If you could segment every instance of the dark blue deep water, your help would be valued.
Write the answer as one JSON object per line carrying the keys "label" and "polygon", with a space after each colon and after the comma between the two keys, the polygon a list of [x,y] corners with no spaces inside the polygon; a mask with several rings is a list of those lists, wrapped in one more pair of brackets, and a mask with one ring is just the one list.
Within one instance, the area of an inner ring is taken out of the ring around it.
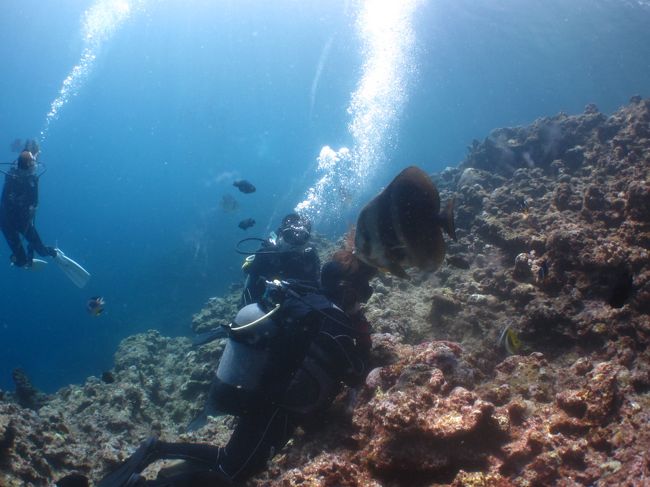
{"label": "dark blue deep water", "polygon": [[[94,275],[86,289],[78,289],[51,263],[39,273],[10,268],[8,247],[0,240],[0,389],[12,389],[11,369],[22,366],[40,389],[49,391],[109,369],[118,341],[131,334],[153,328],[172,336],[189,334],[191,317],[209,297],[222,293],[240,277],[241,258],[232,249],[243,236],[264,236],[325,177],[319,198],[306,206],[320,232],[337,236],[353,221],[360,204],[406,165],[416,164],[432,172],[460,162],[473,138],[484,138],[493,128],[529,123],[539,116],[581,112],[589,102],[609,114],[635,94],[650,96],[650,7],[647,2],[618,0],[367,0],[281,0],[270,2],[247,0],[69,0],[65,2],[5,0],[0,8],[0,162],[10,162],[17,156],[9,147],[14,139],[32,137],[41,140],[40,160],[48,170],[42,177],[37,226],[46,245],[55,243]],[[354,155],[329,172],[317,169],[319,152],[324,145],[349,148]],[[86,313],[86,300],[95,294],[106,297],[106,312],[97,318]],[[259,190],[248,196],[231,187],[235,178],[248,178]],[[228,193],[240,203],[238,212],[224,212],[219,201]],[[258,224],[245,232],[236,227],[239,221],[252,216]],[[48,114],[57,98],[61,102],[54,114]],[[356,119],[361,135],[350,127]]]}

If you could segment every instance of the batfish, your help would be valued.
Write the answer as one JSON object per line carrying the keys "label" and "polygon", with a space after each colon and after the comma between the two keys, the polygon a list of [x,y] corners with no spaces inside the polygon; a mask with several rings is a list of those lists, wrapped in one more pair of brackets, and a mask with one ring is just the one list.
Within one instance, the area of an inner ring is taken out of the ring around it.
{"label": "batfish", "polygon": [[242,230],[246,230],[251,227],[255,225],[256,221],[252,218],[248,218],[239,222],[238,227],[242,229]]}
{"label": "batfish", "polygon": [[253,184],[246,180],[238,180],[233,183],[233,186],[237,187],[242,193],[246,193],[247,194],[255,192],[256,190],[255,186]]}
{"label": "batfish", "polygon": [[374,198],[362,209],[357,220],[355,236],[355,253],[362,261],[400,277],[409,278],[403,268],[414,267],[429,271],[436,270],[442,264],[445,254],[445,244],[442,229],[456,241],[453,213],[453,200],[450,200],[444,212],[440,213],[440,197],[437,189],[427,174],[418,167],[410,166],[397,175],[385,189]]}

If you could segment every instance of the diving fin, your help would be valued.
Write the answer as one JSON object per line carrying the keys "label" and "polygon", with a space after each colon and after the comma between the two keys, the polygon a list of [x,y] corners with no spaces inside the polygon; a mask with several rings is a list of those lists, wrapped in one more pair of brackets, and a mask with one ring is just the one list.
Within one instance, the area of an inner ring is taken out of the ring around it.
{"label": "diving fin", "polygon": [[53,258],[59,267],[66,275],[77,287],[81,288],[85,287],[91,277],[89,272],[87,271],[79,264],[65,255],[58,247],[55,251],[57,255]]}
{"label": "diving fin", "polygon": [[69,474],[55,482],[54,487],[89,487],[89,481],[87,477],[81,474],[73,473],[74,474]]}
{"label": "diving fin", "polygon": [[217,409],[215,405],[217,400],[217,389],[213,383],[212,383],[209,390],[203,410],[191,421],[187,428],[187,432],[192,432],[201,428],[207,424],[209,416],[222,416],[225,414]]}
{"label": "diving fin", "polygon": [[36,258],[33,258],[31,262],[32,263],[18,268],[30,271],[40,271],[46,267],[48,263],[44,260]]}
{"label": "diving fin", "polygon": [[140,446],[133,454],[130,458],[123,462],[121,466],[116,470],[104,477],[97,485],[97,487],[124,487],[136,484],[133,482],[139,480],[139,473],[151,462],[157,460],[156,450],[157,440],[155,437],[151,437],[144,442]]}

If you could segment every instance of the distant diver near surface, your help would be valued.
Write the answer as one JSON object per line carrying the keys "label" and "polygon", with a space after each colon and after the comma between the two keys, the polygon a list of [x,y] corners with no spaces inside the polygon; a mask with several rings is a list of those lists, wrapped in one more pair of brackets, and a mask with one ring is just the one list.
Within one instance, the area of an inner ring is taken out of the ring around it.
{"label": "distant diver near surface", "polygon": [[[84,287],[90,276],[82,267],[71,259],[65,256],[61,250],[51,246],[44,245],[35,227],[35,218],[39,200],[38,187],[40,178],[45,172],[44,168],[38,173],[37,157],[40,151],[37,142],[33,140],[28,140],[12,167],[7,172],[1,171],[6,175],[0,202],[0,227],[11,251],[10,261],[14,267],[26,269],[39,269],[46,265],[46,261],[34,258],[34,252],[43,257],[52,257],[68,277],[79,287]],[[26,241],[27,245],[26,250],[22,240]]]}
{"label": "distant diver near surface", "polygon": [[233,186],[237,187],[242,193],[248,194],[252,193],[256,191],[256,187],[253,184],[246,180],[236,180],[233,184]]}
{"label": "distant diver near surface", "polygon": [[[3,171],[5,178],[0,204],[0,227],[12,253],[10,259],[13,266],[23,268],[32,268],[34,251],[41,256],[56,257],[56,251],[54,247],[44,245],[37,231],[34,223],[38,204],[38,181],[45,171],[38,172],[38,165],[36,161],[39,151],[32,152],[28,148],[34,149],[33,145],[28,142],[20,153],[14,165],[7,172]],[[26,251],[20,236],[27,242],[27,251]]]}
{"label": "distant diver near surface", "polygon": [[357,222],[355,236],[355,253],[363,262],[400,277],[409,278],[403,267],[416,267],[423,270],[434,271],[441,265],[445,255],[445,246],[442,229],[456,241],[453,213],[453,200],[450,200],[444,212],[440,213],[440,198],[437,189],[427,174],[418,167],[410,166],[399,173],[383,191],[369,202],[360,212]]}

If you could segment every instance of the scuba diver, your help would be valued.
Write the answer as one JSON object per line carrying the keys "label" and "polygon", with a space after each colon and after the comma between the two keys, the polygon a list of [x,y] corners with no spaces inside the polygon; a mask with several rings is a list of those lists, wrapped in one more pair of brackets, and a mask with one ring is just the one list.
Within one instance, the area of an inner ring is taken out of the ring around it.
{"label": "scuba diver", "polygon": [[[262,244],[258,250],[253,253],[246,252],[247,256],[242,267],[247,276],[240,301],[240,308],[255,303],[260,303],[264,298],[268,282],[276,279],[293,282],[294,286],[299,284],[308,288],[317,288],[320,276],[320,260],[316,249],[308,245],[311,234],[311,224],[307,218],[295,213],[290,213],[283,218],[276,232],[272,232],[268,239],[251,238],[240,241],[261,240]],[[188,431],[193,431],[206,425],[208,416],[219,416],[225,413],[216,409],[214,396],[217,392],[213,383],[210,388],[204,409],[188,424]],[[222,326],[197,335],[192,341],[195,346],[202,345],[216,339],[224,338],[228,335]]]}
{"label": "scuba diver", "polygon": [[[148,439],[119,467],[100,481],[97,487],[132,487],[136,486],[179,487],[218,486],[244,482],[265,468],[267,462],[287,443],[296,427],[312,424],[320,419],[342,388],[342,382],[354,388],[361,385],[365,379],[370,348],[370,329],[359,306],[368,300],[373,291],[368,282],[377,271],[357,259],[350,251],[340,250],[323,268],[320,289],[280,280],[268,283],[261,301],[242,308],[230,327],[228,340],[215,375],[217,409],[240,418],[226,446],[220,447],[207,444],[166,442],[153,438]],[[150,464],[163,459],[185,459],[181,465],[162,470],[155,480],[147,480],[139,473]]]}
{"label": "scuba diver", "polygon": [[284,217],[276,233],[272,232],[270,238],[263,240],[260,248],[245,259],[242,269],[247,275],[241,301],[241,306],[257,302],[263,297],[266,280],[279,279],[283,280],[290,279],[303,281],[317,287],[320,270],[320,260],[316,249],[308,244],[311,236],[311,224],[307,218],[295,213],[290,213]]}
{"label": "scuba diver", "polygon": [[[43,266],[47,262],[34,258],[34,251],[43,257],[47,256],[52,257],[58,266],[69,279],[79,288],[83,288],[89,281],[91,275],[81,265],[65,255],[61,249],[44,245],[35,227],[35,217],[39,199],[38,188],[39,180],[45,171],[37,172],[37,160],[39,149],[37,142],[33,140],[28,140],[13,167],[8,172],[2,171],[5,175],[5,181],[0,202],[0,228],[12,252],[10,259],[12,265],[20,268],[33,269]],[[21,239],[21,235],[27,243],[27,251]]]}
{"label": "scuba diver", "polygon": [[[28,141],[24,149],[19,155],[15,165],[7,172],[1,171],[6,175],[0,205],[0,227],[11,250],[11,264],[17,267],[31,268],[33,261],[34,250],[41,256],[57,257],[56,248],[44,245],[34,225],[36,211],[38,206],[38,187],[39,179],[43,172],[37,174],[37,167],[38,145],[33,141]],[[28,244],[26,252],[21,239],[21,234]]]}

